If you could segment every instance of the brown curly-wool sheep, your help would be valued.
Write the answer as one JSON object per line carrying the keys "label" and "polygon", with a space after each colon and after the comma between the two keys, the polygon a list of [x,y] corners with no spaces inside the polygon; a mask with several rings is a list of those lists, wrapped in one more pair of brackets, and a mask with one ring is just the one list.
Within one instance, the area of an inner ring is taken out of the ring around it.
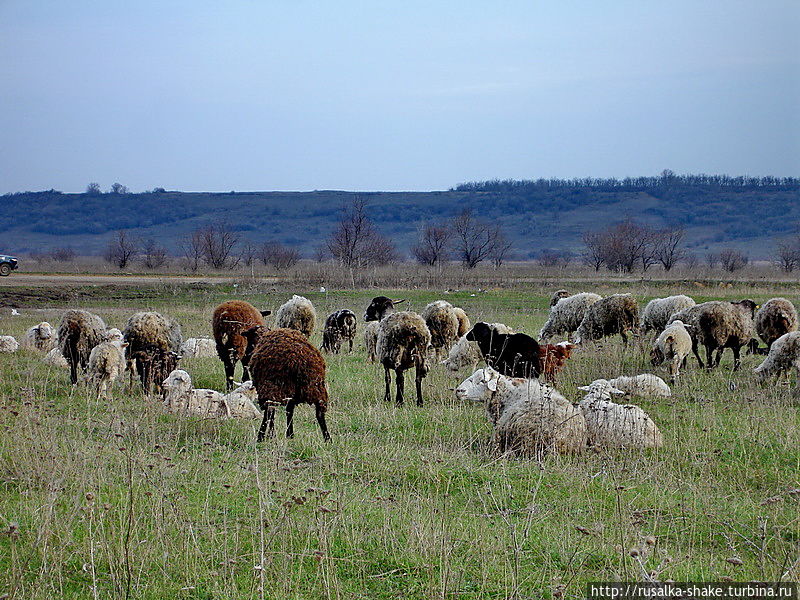
{"label": "brown curly-wool sheep", "polygon": [[614,294],[591,304],[587,309],[583,319],[576,332],[576,343],[583,343],[584,341],[597,340],[607,336],[618,334],[622,337],[623,343],[627,345],[627,332],[637,336],[639,332],[639,311],[638,304],[631,294]]}
{"label": "brown curly-wool sheep", "polygon": [[458,335],[457,333],[459,339],[465,335],[471,328],[471,324],[470,320],[466,314],[464,310],[458,307],[454,307],[454,310],[459,323],[458,328]]}
{"label": "brown curly-wool sheep", "polygon": [[265,434],[274,437],[274,415],[276,406],[285,406],[287,419],[286,437],[293,437],[293,416],[295,405],[304,403],[315,407],[317,421],[325,441],[330,440],[325,418],[328,404],[328,393],[326,385],[326,363],[321,353],[298,330],[283,328],[269,330],[262,326],[256,326],[242,333],[248,341],[246,353],[253,380],[253,384],[258,394],[258,404],[265,413],[256,440],[263,441]]}
{"label": "brown curly-wool sheep", "polygon": [[448,302],[441,300],[437,300],[427,305],[423,310],[420,316],[423,318],[431,335],[431,347],[438,352],[441,348],[447,351],[458,340],[459,320],[453,306]]}
{"label": "brown curly-wool sheep", "polygon": [[85,310],[68,310],[63,316],[58,329],[58,341],[60,350],[70,367],[70,378],[73,385],[78,382],[78,367],[85,371],[88,364],[91,350],[103,341],[106,328],[105,322],[98,316]]}
{"label": "brown curly-wool sheep", "polygon": [[420,407],[423,403],[421,384],[422,380],[427,374],[426,354],[431,342],[431,335],[425,322],[420,315],[409,311],[402,311],[391,314],[380,321],[376,346],[376,357],[385,368],[385,401],[391,402],[391,378],[390,369],[396,372],[396,401],[399,406],[404,400],[404,371],[415,366],[415,380],[417,403]]}
{"label": "brown curly-wool sheep", "polygon": [[[705,367],[712,369],[719,365],[724,348],[731,348],[734,356],[734,371],[740,367],[740,350],[756,335],[753,317],[756,304],[750,299],[737,302],[711,301],[699,304],[681,311],[670,317],[670,324],[678,319],[686,325],[692,337],[692,350],[701,368]],[[699,344],[705,346],[707,362],[705,366],[698,351]],[[717,350],[713,361],[711,353]]]}
{"label": "brown curly-wool sheep", "polygon": [[767,344],[768,350],[774,341],[783,335],[798,329],[798,314],[792,302],[784,298],[772,298],[763,304],[756,314],[754,319],[757,335]]}
{"label": "brown curly-wool sheep", "polygon": [[129,319],[123,332],[123,338],[127,345],[125,355],[132,377],[133,373],[132,365],[134,364],[139,375],[144,392],[149,394],[151,386],[155,385],[157,392],[161,392],[161,385],[168,375],[177,365],[181,345],[183,341],[180,326],[175,320],[155,312],[137,312]]}
{"label": "brown curly-wool sheep", "polygon": [[242,381],[248,381],[250,377],[245,357],[247,341],[241,333],[253,327],[266,325],[263,317],[272,313],[268,310],[260,311],[248,302],[240,300],[230,300],[222,303],[215,308],[212,319],[212,329],[218,355],[224,366],[226,382],[226,389],[230,392],[234,387],[234,376],[236,363],[241,361],[243,369]]}

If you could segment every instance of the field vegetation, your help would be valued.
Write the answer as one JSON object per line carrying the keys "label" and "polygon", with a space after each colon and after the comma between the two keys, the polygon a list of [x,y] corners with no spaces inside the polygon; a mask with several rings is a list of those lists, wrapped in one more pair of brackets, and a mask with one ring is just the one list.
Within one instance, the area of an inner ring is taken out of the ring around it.
{"label": "field vegetation", "polygon": [[[384,404],[382,368],[366,362],[360,327],[356,352],[327,357],[331,400],[328,422],[333,441],[324,444],[308,406],[295,411],[295,439],[282,437],[283,414],[278,413],[278,438],[255,444],[257,423],[191,419],[165,414],[158,399],[118,385],[110,401],[97,400],[85,386],[70,387],[68,373],[48,366],[32,351],[0,355],[0,595],[11,598],[499,598],[583,598],[585,582],[611,580],[796,580],[800,578],[800,470],[798,402],[786,382],[758,386],[752,372],[761,357],[745,356],[742,371],[732,372],[729,353],[718,370],[707,374],[691,361],[668,400],[635,399],[659,425],[666,443],[662,451],[604,452],[536,460],[499,456],[489,444],[490,429],[481,406],[457,402],[452,390],[468,373],[450,374],[436,364],[424,384],[426,406]],[[293,293],[302,293],[314,302],[321,320],[332,310],[351,307],[360,318],[370,299],[379,293],[408,298],[407,308],[420,311],[428,301],[442,298],[464,308],[473,320],[498,321],[535,336],[545,320],[550,294],[559,287],[600,293],[633,292],[642,305],[652,297],[686,292],[698,300],[751,298],[759,302],[780,294],[798,303],[798,287],[792,283],[689,280],[560,281],[556,270],[549,281],[506,280],[504,287],[434,288],[417,279],[413,289],[371,289],[320,292],[318,279],[271,282],[246,279],[191,285],[173,282],[153,286],[2,289],[3,303],[19,305],[20,317],[0,308],[0,333],[20,337],[27,328],[45,319],[56,325],[65,307],[89,308],[120,329],[135,310],[156,309],[179,319],[186,337],[210,336],[211,313],[218,302],[237,297],[273,311]],[[582,397],[576,388],[600,377],[651,372],[645,342],[626,352],[618,338],[576,351],[556,387],[572,401]],[[223,366],[216,357],[182,361],[197,386],[224,390]]]}

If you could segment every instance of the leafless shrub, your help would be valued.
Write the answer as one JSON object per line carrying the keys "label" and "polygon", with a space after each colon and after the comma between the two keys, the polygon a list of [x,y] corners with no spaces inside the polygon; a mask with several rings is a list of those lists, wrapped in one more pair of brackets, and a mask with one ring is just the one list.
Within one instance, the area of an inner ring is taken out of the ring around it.
{"label": "leafless shrub", "polygon": [[446,223],[427,225],[420,231],[418,242],[411,249],[412,254],[418,263],[430,266],[435,266],[440,264],[446,260],[448,256],[448,246],[453,234],[452,228]]}
{"label": "leafless shrub", "polygon": [[773,257],[773,263],[786,273],[792,273],[800,264],[800,236],[798,236],[778,242],[775,253]]}
{"label": "leafless shrub", "polygon": [[166,248],[156,242],[152,239],[148,239],[143,244],[140,258],[143,266],[148,269],[154,270],[166,265],[168,261],[168,256]]}
{"label": "leafless shrub", "polygon": [[197,271],[203,259],[203,255],[202,236],[200,230],[195,231],[183,237],[179,243],[179,247],[184,264],[184,268],[192,272]]}
{"label": "leafless shrub", "polygon": [[199,242],[203,260],[212,267],[217,269],[234,268],[238,263],[240,258],[234,255],[234,250],[240,239],[240,235],[234,231],[228,222],[223,219],[219,219],[197,230],[199,234]]}
{"label": "leafless shrub", "polygon": [[708,252],[705,256],[705,263],[710,269],[714,269],[719,262],[719,255],[712,252]]}
{"label": "leafless shrub", "polygon": [[376,264],[386,264],[396,259],[396,251],[391,241],[377,231],[367,213],[368,201],[360,196],[356,196],[350,205],[344,207],[342,216],[327,241],[327,250],[341,265],[349,269],[355,269]]}
{"label": "leafless shrub", "polygon": [[70,246],[66,246],[62,247],[53,248],[50,252],[50,258],[57,262],[70,262],[74,261],[77,255],[74,249]]}
{"label": "leafless shrub", "polygon": [[288,269],[296,265],[300,258],[300,252],[295,248],[288,247],[281,243],[272,241],[263,243],[256,254],[264,265],[269,265],[279,271]]}
{"label": "leafless shrub", "polygon": [[474,217],[470,209],[465,209],[452,221],[453,237],[453,247],[455,255],[465,268],[472,269],[482,262],[492,257],[492,253],[496,250],[500,229],[492,226]]}
{"label": "leafless shrub", "polygon": [[683,246],[685,235],[685,230],[679,226],[671,226],[655,232],[654,237],[654,254],[655,258],[663,267],[665,271],[669,271],[687,254]]}
{"label": "leafless shrub", "polygon": [[631,219],[627,219],[597,232],[588,232],[584,234],[583,239],[585,247],[584,261],[597,271],[603,265],[610,270],[626,273],[632,273],[638,265],[644,271],[657,262],[656,245],[657,236],[655,231],[646,225],[640,224]]}
{"label": "leafless shrub", "polygon": [[741,269],[747,265],[749,261],[748,257],[740,251],[730,248],[726,248],[720,252],[719,258],[722,268],[726,271],[731,273]]}
{"label": "leafless shrub", "polygon": [[700,261],[698,256],[694,253],[685,253],[683,259],[683,263],[687,269],[693,270],[698,267]]}
{"label": "leafless shrub", "polygon": [[103,254],[103,258],[108,262],[116,265],[120,270],[124,269],[138,252],[138,241],[125,230],[118,230],[114,235],[114,237],[109,241]]}

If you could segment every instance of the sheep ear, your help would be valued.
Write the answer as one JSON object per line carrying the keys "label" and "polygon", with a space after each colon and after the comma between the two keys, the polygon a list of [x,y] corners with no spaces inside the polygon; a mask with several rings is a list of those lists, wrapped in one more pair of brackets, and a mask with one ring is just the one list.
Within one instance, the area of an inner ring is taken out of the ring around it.
{"label": "sheep ear", "polygon": [[127,342],[125,342],[120,345],[121,348],[125,348],[129,346],[129,343]]}
{"label": "sheep ear", "polygon": [[486,383],[489,390],[496,393],[497,389],[498,379],[496,378],[490,378]]}
{"label": "sheep ear", "polygon": [[267,316],[271,314],[273,312],[270,310],[264,310],[259,313],[263,316]]}
{"label": "sheep ear", "polygon": [[665,342],[674,342],[674,336],[672,335],[670,335],[665,338]]}
{"label": "sheep ear", "polygon": [[625,395],[625,392],[616,388],[613,388],[613,387],[608,390],[611,394],[618,395]]}
{"label": "sheep ear", "polygon": [[398,304],[402,303],[406,301],[406,299],[395,299],[397,300],[392,300],[393,305],[394,304]]}
{"label": "sheep ear", "polygon": [[578,386],[578,388],[576,389],[583,391],[590,391],[590,386]]}

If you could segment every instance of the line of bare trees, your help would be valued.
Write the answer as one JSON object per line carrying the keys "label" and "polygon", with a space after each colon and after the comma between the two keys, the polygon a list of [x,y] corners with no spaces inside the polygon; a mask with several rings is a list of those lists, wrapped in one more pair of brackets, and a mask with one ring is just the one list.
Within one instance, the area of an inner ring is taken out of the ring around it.
{"label": "line of bare trees", "polygon": [[685,232],[681,226],[669,226],[662,229],[658,229],[631,219],[626,219],[601,230],[584,233],[583,240],[585,248],[583,256],[584,262],[598,272],[603,266],[609,270],[624,273],[630,273],[637,269],[645,272],[653,265],[659,264],[668,272],[687,255],[684,244]]}

